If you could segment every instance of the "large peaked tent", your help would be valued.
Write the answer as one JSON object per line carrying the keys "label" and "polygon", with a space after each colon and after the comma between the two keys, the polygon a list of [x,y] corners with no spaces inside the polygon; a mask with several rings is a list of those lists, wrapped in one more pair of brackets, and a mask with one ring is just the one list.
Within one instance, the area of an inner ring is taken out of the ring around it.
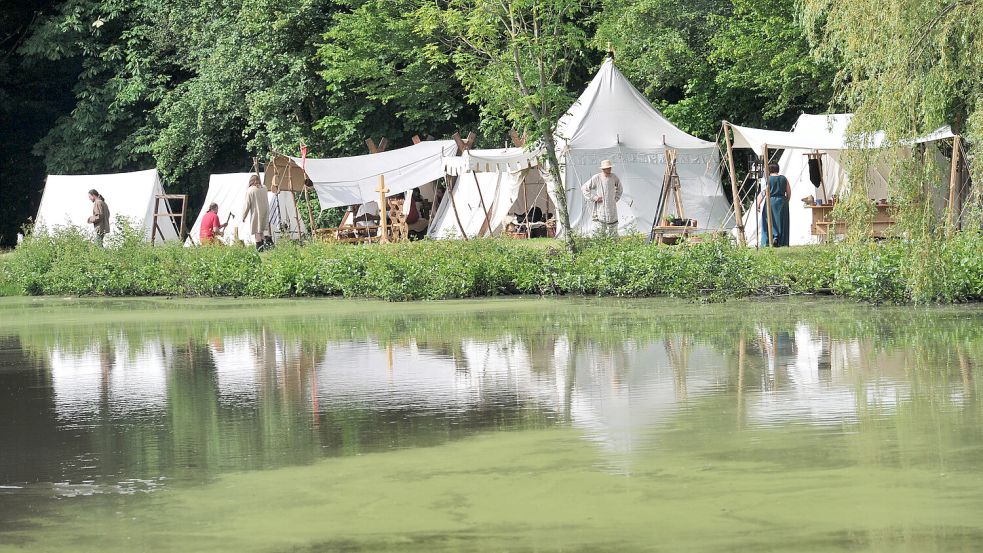
{"label": "large peaked tent", "polygon": [[462,229],[468,238],[500,235],[517,213],[525,213],[537,206],[544,213],[555,213],[555,198],[547,186],[540,172],[537,159],[540,151],[528,151],[521,148],[506,148],[502,149],[468,150],[461,157],[444,158],[445,173],[457,177],[453,189],[443,198],[430,225],[429,234],[436,238],[462,238]]}
{"label": "large peaked tent", "polygon": [[580,191],[580,186],[598,172],[601,160],[610,159],[625,189],[618,207],[620,232],[638,231],[647,234],[652,227],[665,173],[665,150],[670,147],[678,152],[677,170],[680,178],[682,199],[686,217],[697,220],[700,228],[716,230],[721,228],[730,211],[730,205],[723,194],[719,173],[719,151],[715,143],[696,138],[675,127],[637,91],[608,58],[590,84],[557,125],[556,140],[568,203],[571,228],[575,233],[588,234],[592,231],[591,212]]}
{"label": "large peaked tent", "polygon": [[[250,178],[254,173],[232,173],[228,174],[214,174],[210,176],[208,189],[201,209],[185,244],[199,244],[201,223],[210,203],[215,202],[219,207],[218,214],[221,222],[230,221],[222,239],[227,244],[233,243],[237,238],[247,244],[254,244],[255,241],[250,231],[250,220],[242,220],[244,201]],[[277,194],[268,191],[268,197],[270,208],[270,228],[274,241],[278,241],[281,237],[300,238],[306,231],[303,218],[298,216],[293,192],[281,192]]]}
{"label": "large peaked tent", "polygon": [[[792,192],[789,204],[790,214],[789,245],[811,244],[819,241],[811,232],[812,214],[800,199],[811,195],[817,199],[830,200],[834,195],[842,196],[850,187],[843,161],[844,152],[853,148],[878,149],[885,145],[884,134],[880,132],[859,141],[849,141],[847,130],[853,114],[801,114],[791,132],[765,130],[732,125],[734,139],[733,148],[747,148],[759,155],[766,144],[772,152],[783,150],[778,162],[781,174],[788,179]],[[867,190],[873,199],[885,199],[890,196],[889,181],[893,163],[888,159],[878,159],[869,170],[867,176]],[[752,246],[758,244],[760,210],[753,207],[744,214],[744,224],[747,243]],[[810,179],[807,154],[822,153],[822,188],[815,187]],[[930,134],[910,141],[912,143],[924,143],[953,137],[952,129],[945,127]],[[933,150],[939,170],[939,179],[947,182],[949,166],[939,152]],[[938,209],[943,205],[944,199],[940,196],[932,198]]]}
{"label": "large peaked tent", "polygon": [[[165,194],[156,169],[135,172],[97,175],[48,175],[36,221],[36,227],[45,229],[50,233],[60,228],[73,226],[92,231],[92,225],[86,221],[92,213],[92,206],[87,195],[89,189],[95,189],[104,197],[112,218],[110,236],[117,232],[116,221],[123,217],[134,229],[141,229],[148,242],[154,229],[154,211],[156,196]],[[160,230],[155,238],[167,240],[178,239],[178,232],[173,218],[165,216],[156,218]],[[156,212],[161,215],[169,213],[169,206],[165,200],[160,200]]]}

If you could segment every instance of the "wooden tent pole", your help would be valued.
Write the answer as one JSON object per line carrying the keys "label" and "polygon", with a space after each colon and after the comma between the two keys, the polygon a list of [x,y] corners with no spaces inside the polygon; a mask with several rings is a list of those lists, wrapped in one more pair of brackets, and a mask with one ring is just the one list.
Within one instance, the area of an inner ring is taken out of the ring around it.
{"label": "wooden tent pole", "polygon": [[[755,209],[755,215],[754,217],[756,233],[756,239],[754,245],[755,249],[760,249],[760,235],[761,231],[760,224],[761,214],[756,206]],[[759,178],[757,182],[758,186],[756,198],[760,198],[762,192],[760,180]],[[751,167],[745,179],[745,181],[753,178],[753,167]]]}
{"label": "wooden tent pole", "polygon": [[684,207],[681,195],[681,185],[677,169],[677,152],[672,149],[671,170],[671,180],[670,182],[677,211],[678,216],[681,220],[686,218]]}
{"label": "wooden tent pole", "polygon": [[[445,182],[447,190],[445,194],[451,194],[451,205],[459,228],[465,241],[468,240],[466,232],[460,219],[453,193],[460,176],[452,177],[445,174]],[[458,147],[458,156],[461,156],[474,145],[477,137],[474,132],[470,132],[466,140],[462,139],[459,133],[455,132],[452,137]]]}
{"label": "wooden tent pole", "polygon": [[724,121],[723,128],[727,152],[728,166],[731,184],[732,195],[736,221],[736,226],[738,233],[738,240],[741,247],[746,246],[746,238],[744,229],[742,201],[739,195],[739,189],[737,184],[732,142],[730,135],[733,131],[729,122]]}
{"label": "wooden tent pole", "polygon": [[527,239],[531,239],[531,227],[529,219],[529,211],[527,197],[527,192],[526,187],[523,187],[523,199],[525,214],[525,220]]}
{"label": "wooden tent pole", "polygon": [[[309,232],[312,238],[313,238],[315,231],[315,225],[307,184],[306,162],[307,148],[306,144],[301,143],[301,168],[305,176],[305,181],[303,185],[303,193],[309,217]],[[295,202],[295,208],[296,206],[296,200]]]}
{"label": "wooden tent pole", "polygon": [[466,232],[460,219],[458,211],[456,207],[456,201],[454,197],[454,193],[456,186],[456,178],[452,181],[445,176],[445,184],[447,184],[447,189],[445,193],[446,195],[450,195],[452,209],[454,213],[455,218],[464,240],[467,241],[468,239]]}
{"label": "wooden tent pole", "polygon": [[953,148],[950,171],[949,196],[948,200],[949,216],[949,234],[959,229],[959,215],[957,206],[958,196],[958,187],[960,183],[960,159],[961,139],[960,135],[953,136]]}
{"label": "wooden tent pole", "polygon": [[388,242],[386,231],[386,227],[388,211],[386,204],[386,194],[388,190],[385,185],[385,180],[384,175],[379,175],[379,186],[377,190],[379,192],[380,198],[379,204],[380,206],[380,243],[384,243]]}
{"label": "wooden tent pole", "polygon": [[[153,226],[151,240],[151,245],[153,246],[155,242],[155,238],[159,227],[158,219],[159,207],[160,200],[159,196],[155,196],[155,201],[153,215],[152,219],[153,221]],[[161,230],[162,238],[163,240],[163,234]]]}
{"label": "wooden tent pole", "polygon": [[773,213],[770,194],[770,178],[768,166],[768,144],[762,145],[762,184],[765,188],[765,195],[764,200],[766,205],[768,224],[767,232],[768,238],[768,243],[771,248],[774,244],[774,238],[772,232],[774,227],[773,218]]}
{"label": "wooden tent pole", "polygon": [[490,213],[484,201],[479,182],[477,178],[476,173],[472,172],[473,177],[478,191],[479,199],[480,203],[485,214],[485,218],[484,222],[482,226],[479,230],[479,237],[483,235],[487,228],[490,230]]}

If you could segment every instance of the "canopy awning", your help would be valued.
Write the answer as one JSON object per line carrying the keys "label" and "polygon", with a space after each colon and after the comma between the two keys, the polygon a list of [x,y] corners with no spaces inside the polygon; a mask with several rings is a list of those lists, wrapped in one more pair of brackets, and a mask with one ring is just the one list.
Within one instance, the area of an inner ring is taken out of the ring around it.
{"label": "canopy awning", "polygon": [[538,165],[538,158],[542,153],[542,147],[530,150],[516,147],[512,148],[467,150],[461,157],[444,157],[443,162],[444,170],[447,175],[455,176],[467,172],[518,172]]}
{"label": "canopy awning", "polygon": [[[379,177],[384,176],[389,196],[403,193],[443,177],[445,173],[441,159],[457,154],[457,144],[452,140],[426,141],[410,146],[380,153],[340,158],[315,159],[307,158],[303,168],[315,188],[322,209],[363,203],[378,198]],[[292,158],[299,166],[301,158]]]}
{"label": "canopy awning", "polygon": [[[813,115],[804,113],[799,119],[793,131],[789,132],[759,129],[731,124],[734,134],[733,148],[749,148],[758,153],[765,144],[771,149],[791,149],[835,151],[864,148],[879,148],[886,145],[885,134],[882,130],[869,137],[848,137],[847,130],[852,114]],[[946,126],[914,139],[904,140],[901,144],[924,143],[954,137],[950,127]]]}

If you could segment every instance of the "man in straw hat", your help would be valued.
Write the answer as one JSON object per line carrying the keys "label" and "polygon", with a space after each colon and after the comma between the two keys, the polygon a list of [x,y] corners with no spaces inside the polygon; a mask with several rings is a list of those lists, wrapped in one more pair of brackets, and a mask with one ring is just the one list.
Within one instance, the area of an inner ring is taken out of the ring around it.
{"label": "man in straw hat", "polygon": [[592,220],[597,223],[597,231],[599,236],[617,236],[618,230],[618,220],[617,203],[622,196],[623,188],[619,178],[612,171],[613,166],[610,160],[603,160],[600,165],[601,172],[593,176],[582,187],[582,192],[588,204],[592,206]]}

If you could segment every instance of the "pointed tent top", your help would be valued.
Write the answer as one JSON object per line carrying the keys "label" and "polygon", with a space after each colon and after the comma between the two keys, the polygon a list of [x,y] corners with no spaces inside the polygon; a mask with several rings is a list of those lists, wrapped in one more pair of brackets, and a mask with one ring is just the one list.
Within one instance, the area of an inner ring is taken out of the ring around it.
{"label": "pointed tent top", "polygon": [[628,80],[615,66],[612,58],[607,58],[593,79],[578,99],[557,124],[557,140],[573,149],[603,149],[621,146],[627,148],[644,150],[661,148],[665,146],[679,149],[712,147],[713,143],[699,139],[679,129],[661,114]]}

